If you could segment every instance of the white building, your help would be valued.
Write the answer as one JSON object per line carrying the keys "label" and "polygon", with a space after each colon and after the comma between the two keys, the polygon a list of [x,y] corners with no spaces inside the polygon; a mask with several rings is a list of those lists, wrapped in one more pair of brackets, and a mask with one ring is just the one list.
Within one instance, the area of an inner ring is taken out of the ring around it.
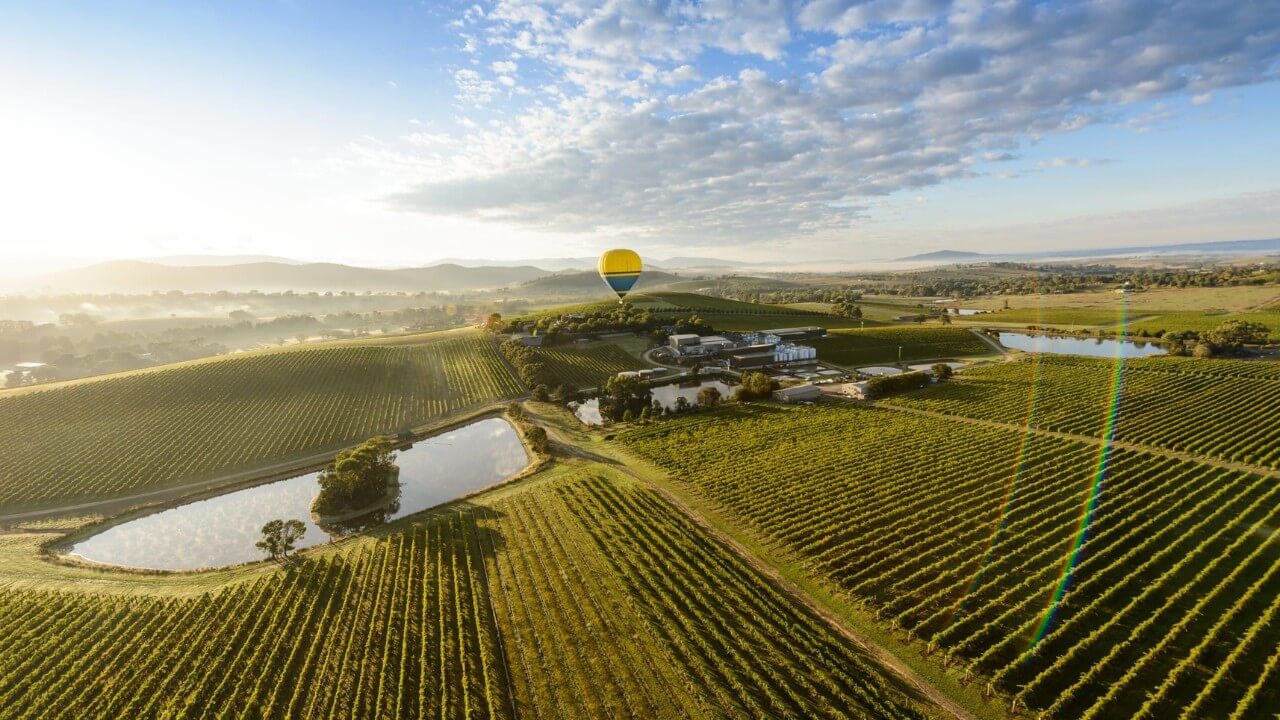
{"label": "white building", "polygon": [[811,401],[816,400],[821,397],[821,389],[817,386],[811,383],[808,383],[779,389],[773,392],[773,399],[778,402],[789,403]]}
{"label": "white building", "polygon": [[693,334],[674,334],[669,336],[668,343],[672,347],[678,349],[698,345],[700,340],[700,336]]}

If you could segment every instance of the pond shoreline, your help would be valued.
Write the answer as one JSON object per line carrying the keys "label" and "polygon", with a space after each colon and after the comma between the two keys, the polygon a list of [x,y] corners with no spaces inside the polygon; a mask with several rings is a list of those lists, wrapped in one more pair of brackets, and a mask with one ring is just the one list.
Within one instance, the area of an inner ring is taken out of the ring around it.
{"label": "pond shoreline", "polygon": [[[114,572],[152,574],[180,574],[201,573],[266,562],[260,558],[244,561],[189,568],[159,568],[108,562],[87,557],[72,550],[78,545],[117,526],[186,506],[310,475],[321,470],[332,462],[332,455],[325,454],[325,460],[298,465],[249,480],[225,485],[139,506],[133,506],[116,515],[78,528],[73,532],[48,540],[39,547],[43,560],[63,565],[86,567]],[[474,496],[528,476],[529,472],[543,466],[547,460],[530,448],[519,422],[501,408],[488,407],[430,427],[423,433],[415,432],[412,439],[398,441],[395,448],[402,450],[471,425],[494,419],[501,419],[509,426],[525,456],[525,463],[520,469],[496,481],[392,519],[376,527],[384,527]],[[342,533],[323,531],[330,537],[299,549],[302,553],[309,548],[340,543],[350,538],[358,537],[376,529],[372,527]],[[343,514],[343,516],[358,517],[370,508]],[[306,516],[315,524],[308,507]],[[380,501],[377,506],[385,506],[387,501]]]}

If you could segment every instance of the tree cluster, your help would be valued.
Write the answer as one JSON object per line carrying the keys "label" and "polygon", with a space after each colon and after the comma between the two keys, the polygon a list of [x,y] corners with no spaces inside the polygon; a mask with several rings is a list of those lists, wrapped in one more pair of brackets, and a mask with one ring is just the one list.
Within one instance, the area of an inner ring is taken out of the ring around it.
{"label": "tree cluster", "polygon": [[391,439],[384,437],[375,437],[354,448],[340,452],[332,463],[320,473],[318,480],[321,489],[311,508],[314,513],[321,515],[334,515],[365,507],[386,496],[388,487],[395,481],[397,470]]}
{"label": "tree cluster", "polygon": [[867,395],[871,398],[879,398],[890,394],[922,388],[928,385],[930,381],[929,376],[920,372],[910,372],[898,375],[875,377],[868,381],[867,388]]}
{"label": "tree cluster", "polygon": [[779,386],[778,382],[763,372],[745,372],[741,378],[741,383],[735,391],[735,399],[742,401],[761,399],[768,399]]}
{"label": "tree cluster", "polygon": [[623,376],[616,376],[609,379],[598,401],[601,415],[615,422],[621,421],[628,422],[641,417],[642,413],[651,412],[652,394],[647,384],[635,377]]}

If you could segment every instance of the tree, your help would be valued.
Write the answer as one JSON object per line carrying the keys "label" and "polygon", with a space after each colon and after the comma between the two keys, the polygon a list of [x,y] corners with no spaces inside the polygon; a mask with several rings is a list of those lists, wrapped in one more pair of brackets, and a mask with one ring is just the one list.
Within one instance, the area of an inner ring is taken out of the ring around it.
{"label": "tree", "polygon": [[318,478],[321,490],[312,504],[312,511],[320,515],[333,515],[365,507],[387,494],[387,490],[396,478],[398,469],[394,462],[391,440],[385,437],[375,437],[354,448],[342,451],[336,456],[335,461],[322,471]]}
{"label": "tree", "polygon": [[945,363],[937,363],[932,366],[931,369],[933,376],[939,381],[944,381],[950,379],[954,374],[951,366]]}
{"label": "tree", "polygon": [[679,413],[686,412],[689,408],[689,402],[682,394],[676,398],[674,405],[674,412]]}
{"label": "tree", "polygon": [[939,318],[942,324],[947,325],[952,324],[951,314],[944,309]]}
{"label": "tree", "polygon": [[1200,343],[1210,345],[1214,354],[1239,352],[1246,345],[1257,345],[1264,344],[1267,340],[1269,330],[1267,326],[1261,323],[1233,320],[1228,320],[1209,332],[1201,334]]}
{"label": "tree", "polygon": [[500,313],[494,312],[487,317],[484,323],[484,328],[492,332],[499,332],[503,327],[503,320]]}
{"label": "tree", "polygon": [[739,401],[768,398],[779,386],[777,382],[763,372],[747,372],[742,375],[741,383],[734,394]]}
{"label": "tree", "polygon": [[563,403],[567,402],[569,398],[569,394],[566,389],[565,385],[559,383],[551,392],[549,396],[550,400],[557,403]]}
{"label": "tree", "polygon": [[624,419],[624,414],[629,411],[633,419],[645,406],[652,402],[652,393],[646,384],[635,377],[625,376],[615,376],[607,381],[603,392],[599,398],[599,409],[602,415],[616,422]]}
{"label": "tree", "polygon": [[709,408],[715,407],[719,402],[721,398],[721,393],[714,387],[708,386],[700,389],[698,395],[698,401],[700,405]]}
{"label": "tree", "polygon": [[550,400],[550,394],[547,385],[543,384],[539,384],[532,390],[532,398],[535,400],[544,402]]}
{"label": "tree", "polygon": [[525,430],[525,437],[530,446],[536,453],[543,454],[547,454],[550,448],[550,444],[547,432],[542,426],[532,425]]}
{"label": "tree", "polygon": [[286,521],[279,519],[268,521],[262,528],[262,539],[256,543],[256,547],[267,553],[272,560],[282,557],[287,557],[289,552],[294,550],[296,542],[305,535],[306,527],[302,521],[294,519]]}

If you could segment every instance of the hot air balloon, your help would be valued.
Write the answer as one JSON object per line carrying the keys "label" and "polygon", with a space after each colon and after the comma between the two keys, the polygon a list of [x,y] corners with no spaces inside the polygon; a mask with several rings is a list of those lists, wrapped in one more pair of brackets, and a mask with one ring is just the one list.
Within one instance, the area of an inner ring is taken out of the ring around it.
{"label": "hot air balloon", "polygon": [[620,303],[634,286],[642,270],[642,262],[640,256],[630,249],[611,249],[601,255],[598,264],[598,270],[601,277],[619,298]]}

